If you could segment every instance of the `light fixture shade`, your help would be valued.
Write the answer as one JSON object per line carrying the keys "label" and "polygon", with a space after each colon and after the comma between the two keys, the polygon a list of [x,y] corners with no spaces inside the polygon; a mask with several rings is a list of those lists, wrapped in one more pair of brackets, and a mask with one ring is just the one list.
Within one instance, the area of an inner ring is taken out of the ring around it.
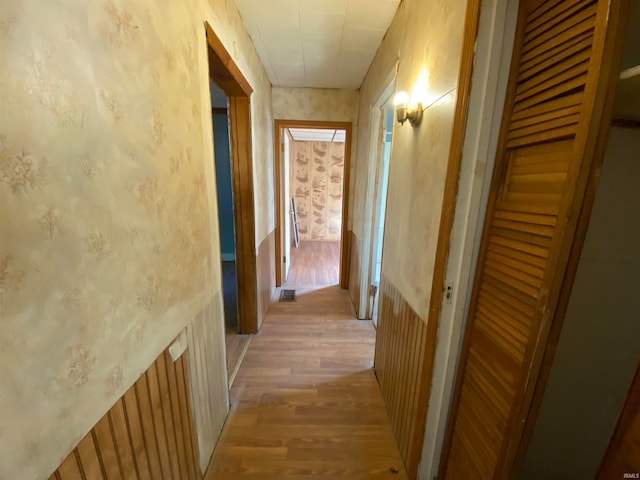
{"label": "light fixture shade", "polygon": [[409,103],[410,99],[409,95],[406,92],[402,91],[398,91],[394,98],[394,106],[399,107],[397,106],[402,106],[406,107]]}
{"label": "light fixture shade", "polygon": [[420,124],[422,117],[422,105],[419,101],[416,105],[409,105],[410,99],[409,95],[403,91],[399,91],[394,98],[394,103],[396,114],[396,121],[403,126],[405,121],[409,120],[410,123],[414,128]]}
{"label": "light fixture shade", "polygon": [[397,106],[396,109],[396,118],[397,122],[403,125],[404,123],[408,118],[408,108],[405,106]]}
{"label": "light fixture shade", "polygon": [[408,117],[408,111],[409,95],[403,91],[399,91],[394,98],[394,103],[396,114],[396,119],[402,126]]}

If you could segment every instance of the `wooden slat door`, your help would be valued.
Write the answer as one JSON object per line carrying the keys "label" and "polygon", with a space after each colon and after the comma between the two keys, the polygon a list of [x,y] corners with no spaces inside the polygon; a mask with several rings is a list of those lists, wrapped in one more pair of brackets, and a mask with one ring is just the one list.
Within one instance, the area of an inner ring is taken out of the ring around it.
{"label": "wooden slat door", "polygon": [[501,134],[457,380],[439,478],[456,479],[513,478],[515,461],[563,280],[591,167],[615,57],[619,57],[616,32],[624,2],[601,0],[522,0],[521,4]]}

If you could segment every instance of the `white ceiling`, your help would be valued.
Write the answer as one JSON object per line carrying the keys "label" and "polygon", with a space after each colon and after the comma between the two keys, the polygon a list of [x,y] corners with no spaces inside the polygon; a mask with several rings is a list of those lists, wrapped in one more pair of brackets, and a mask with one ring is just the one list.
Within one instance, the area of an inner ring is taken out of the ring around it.
{"label": "white ceiling", "polygon": [[324,129],[314,129],[288,128],[294,141],[308,141],[331,142],[345,142],[346,130]]}
{"label": "white ceiling", "polygon": [[250,36],[273,85],[283,87],[356,88],[360,86],[372,60],[396,12],[400,0],[235,0]]}

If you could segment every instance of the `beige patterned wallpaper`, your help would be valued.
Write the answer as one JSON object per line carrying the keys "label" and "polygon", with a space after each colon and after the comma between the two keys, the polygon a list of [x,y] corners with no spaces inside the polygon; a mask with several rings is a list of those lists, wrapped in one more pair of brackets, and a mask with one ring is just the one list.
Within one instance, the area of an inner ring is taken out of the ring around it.
{"label": "beige patterned wallpaper", "polygon": [[339,241],[341,237],[344,162],[344,143],[330,142],[301,142],[295,141],[293,145],[293,156],[291,160],[291,193],[295,197],[300,240],[310,240]]}
{"label": "beige patterned wallpaper", "polygon": [[[256,203],[259,207],[258,241],[274,227],[271,210],[273,161],[270,131],[262,126],[272,124],[271,88],[232,0],[186,0],[161,4],[139,0],[99,0],[88,2],[4,1],[0,13],[0,96],[0,336],[0,479],[46,478],[68,452],[175,337],[204,309],[217,309],[209,317],[221,323],[221,303],[210,303],[220,288],[212,141],[204,21],[208,19],[256,90],[252,103]],[[226,390],[226,376],[218,372],[217,387]],[[220,337],[214,348],[223,349]]]}
{"label": "beige patterned wallpaper", "polygon": [[280,119],[335,121],[344,121],[357,122],[358,112],[359,94],[358,90],[348,89],[295,88],[285,87],[274,87],[272,92],[273,98],[273,109],[274,117]]}
{"label": "beige patterned wallpaper", "polygon": [[421,126],[414,129],[407,122],[403,127],[394,122],[394,134],[391,155],[382,270],[421,317],[426,320],[429,305],[434,262],[455,104],[466,4],[466,0],[404,0],[400,5],[395,17],[377,53],[360,90],[359,134],[355,175],[356,182],[353,203],[353,231],[360,239],[364,238],[364,203],[367,179],[371,168],[369,154],[371,109],[386,86],[386,81],[398,65],[396,88],[411,94],[419,79],[423,78],[423,86],[418,89],[427,105],[438,99],[424,114]]}

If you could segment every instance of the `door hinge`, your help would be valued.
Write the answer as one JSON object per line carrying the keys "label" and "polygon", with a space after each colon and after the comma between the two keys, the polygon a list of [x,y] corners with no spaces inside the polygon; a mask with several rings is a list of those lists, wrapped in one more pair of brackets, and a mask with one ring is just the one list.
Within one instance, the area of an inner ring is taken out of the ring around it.
{"label": "door hinge", "polygon": [[370,284],[369,292],[370,296],[374,296],[377,294],[378,286],[373,284],[371,286]]}
{"label": "door hinge", "polygon": [[286,256],[283,256],[283,263],[285,264],[287,263],[287,259]]}

